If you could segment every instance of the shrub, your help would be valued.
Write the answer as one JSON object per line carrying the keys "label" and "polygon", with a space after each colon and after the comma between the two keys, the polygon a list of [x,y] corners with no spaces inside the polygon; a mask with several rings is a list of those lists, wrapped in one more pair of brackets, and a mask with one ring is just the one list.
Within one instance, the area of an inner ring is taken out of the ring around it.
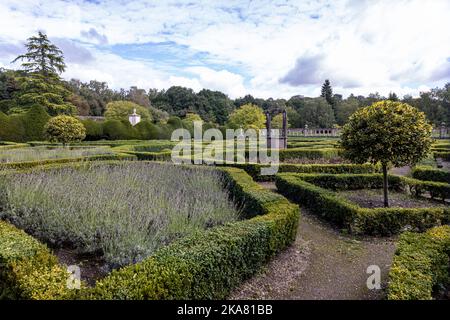
{"label": "shrub", "polygon": [[139,133],[140,139],[147,140],[149,140],[158,139],[159,133],[159,128],[154,124],[149,121],[145,120],[143,120],[135,126],[136,129]]}
{"label": "shrub", "polygon": [[336,158],[341,155],[341,150],[336,148],[324,148],[320,149],[308,148],[292,148],[286,149],[279,150],[279,157],[280,161],[284,161],[290,159],[296,159],[305,158],[312,159],[327,158],[325,159]]}
{"label": "shrub", "polygon": [[[351,173],[358,174],[379,172],[379,167],[369,164],[279,164],[278,171],[280,173],[288,172],[295,173],[325,173],[332,174]],[[261,169],[266,165],[250,163],[244,164],[230,164],[231,166],[243,169],[256,180],[261,181],[268,181],[276,179],[274,175],[270,176],[269,175],[261,176]]]}
{"label": "shrub", "polygon": [[50,117],[42,106],[38,105],[33,105],[23,116],[24,125],[25,131],[25,140],[27,141],[40,140],[44,140],[44,128]]}
{"label": "shrub", "polygon": [[81,121],[84,126],[86,130],[86,136],[85,140],[89,141],[93,141],[102,139],[104,135],[103,128],[103,123],[101,122],[94,121],[90,119],[86,119],[88,120],[83,120]]}
{"label": "shrub", "polygon": [[257,216],[252,219],[228,224],[224,226],[205,231],[183,239],[161,249],[151,257],[138,264],[114,271],[107,277],[97,282],[96,287],[85,292],[84,298],[99,299],[224,299],[233,288],[259,270],[264,263],[294,240],[297,228],[299,211],[297,206],[291,204],[283,197],[265,189],[253,182],[251,178],[241,170],[233,168],[223,168],[223,172],[231,180],[230,189],[235,197],[252,204],[246,207],[247,216]]}
{"label": "shrub", "polygon": [[[299,214],[298,206],[291,204],[282,196],[265,189],[257,184],[244,171],[234,168],[222,168],[223,173],[232,196],[240,202],[245,204],[245,216],[253,218],[228,224],[205,231],[201,231],[162,248],[153,255],[140,263],[117,270],[98,282],[94,288],[84,288],[76,297],[84,299],[224,299],[234,287],[257,272],[269,259],[294,241],[297,229]],[[51,279],[47,270],[40,270],[42,278]],[[47,284],[45,280],[38,286],[39,290],[47,289]],[[6,250],[0,241],[0,253]],[[37,295],[30,298],[41,298]],[[111,165],[117,162],[107,162]]]}
{"label": "shrub", "polygon": [[62,143],[64,145],[70,142],[76,141],[80,141],[84,139],[86,135],[86,130],[82,123],[77,119],[73,117],[64,115],[60,115],[50,119],[45,126],[45,134],[49,141]]}
{"label": "shrub", "polygon": [[30,230],[40,238],[55,244],[70,243],[82,252],[89,253],[101,251],[106,261],[114,266],[120,266],[141,261],[163,245],[202,229],[206,229],[237,219],[239,215],[223,186],[220,175],[217,171],[196,167],[189,168],[165,164],[134,162],[125,162],[113,166],[72,168],[23,174],[12,174],[0,180],[0,184],[6,193],[0,200],[4,204],[2,216],[23,229]]}
{"label": "shrub", "polygon": [[[370,189],[378,189],[383,188],[383,174],[298,174],[297,177],[305,181],[326,189],[337,190],[347,190]],[[389,176],[389,186],[391,189],[400,190],[404,187],[403,180],[398,176]]]}
{"label": "shrub", "polygon": [[450,183],[450,172],[449,172],[442,170],[432,168],[434,167],[429,166],[417,166],[413,168],[412,173],[412,177],[416,179],[428,181],[432,181]]}
{"label": "shrub", "polygon": [[23,121],[23,115],[14,115],[8,116],[1,112],[0,113],[0,140],[6,141],[23,142],[25,141],[25,129]]}
{"label": "shrub", "polygon": [[436,159],[439,158],[443,160],[444,161],[450,161],[450,152],[434,152],[434,156]]}
{"label": "shrub", "polygon": [[401,235],[398,243],[397,248],[389,274],[388,297],[389,300],[431,300],[434,289],[447,284],[449,279],[448,271],[449,265],[450,241],[450,226],[442,226],[433,228],[422,234],[406,232]]}
{"label": "shrub", "polygon": [[[359,183],[358,187],[364,186],[364,180],[370,185],[374,181],[370,179],[363,179],[358,182],[354,181],[366,175],[356,175],[359,177],[350,179],[345,182],[349,175],[342,175],[336,178],[327,177],[323,178],[318,175],[295,174],[289,173],[281,173],[276,176],[276,184],[279,192],[292,201],[306,206],[315,214],[355,234],[386,235],[396,234],[406,227],[421,231],[426,229],[449,221],[450,209],[446,208],[378,208],[374,209],[362,208],[355,204],[340,197],[335,193],[311,183],[323,184],[327,181],[331,181],[333,187],[342,190],[345,186],[353,188],[350,182]],[[397,182],[400,189],[424,184],[422,181],[400,177],[390,177],[395,185]],[[381,179],[378,175],[374,175],[377,180]],[[427,183],[426,188],[433,187]]]}
{"label": "shrub", "polygon": [[183,128],[183,124],[181,119],[179,117],[173,116],[168,119],[167,124],[168,125],[174,130],[179,128]]}
{"label": "shrub", "polygon": [[127,129],[122,121],[113,119],[115,120],[108,120],[104,122],[103,126],[103,130],[106,137],[111,140],[118,140],[123,139],[125,140],[130,138],[128,135]]}
{"label": "shrub", "polygon": [[0,220],[0,299],[67,299],[72,298],[76,295],[76,290],[72,291],[67,289],[68,271],[59,265],[55,256],[53,256],[48,248],[30,236],[6,222]]}
{"label": "shrub", "polygon": [[147,120],[151,121],[152,117],[148,109],[130,101],[114,101],[108,103],[106,107],[105,116],[108,119],[112,119],[124,121],[128,121],[128,116],[133,113],[133,110],[136,109],[136,113],[140,115],[142,120]]}

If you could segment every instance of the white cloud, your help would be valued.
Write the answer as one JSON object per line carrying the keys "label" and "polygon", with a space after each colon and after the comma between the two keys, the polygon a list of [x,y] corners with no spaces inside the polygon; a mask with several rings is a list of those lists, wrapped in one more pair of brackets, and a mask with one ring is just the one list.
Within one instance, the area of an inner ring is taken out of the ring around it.
{"label": "white cloud", "polygon": [[[93,63],[70,63],[66,77],[78,77],[84,80],[94,78],[107,81],[113,86],[167,87],[173,84],[189,86],[196,90],[206,87],[223,91],[234,97],[248,93],[263,97],[288,97],[295,94],[318,95],[323,78],[330,78],[336,92],[362,94],[377,91],[384,95],[392,91],[417,95],[422,86],[433,87],[449,81],[450,33],[450,2],[446,0],[389,0],[295,1],[194,1],[103,1],[98,4],[75,0],[70,4],[64,0],[52,1],[27,0],[22,2],[3,0],[0,4],[0,42],[10,49],[12,45],[18,45],[39,29],[45,30],[51,38],[68,38],[86,47],[96,59]],[[161,41],[172,41],[194,52],[203,52],[203,66],[189,67],[181,66],[164,67],[156,62],[122,58],[110,51],[110,44],[135,44]],[[299,63],[312,56],[322,57],[312,73],[305,76],[308,65]],[[7,65],[9,57],[4,56],[0,46],[0,64]],[[288,76],[291,81],[279,81]]]}

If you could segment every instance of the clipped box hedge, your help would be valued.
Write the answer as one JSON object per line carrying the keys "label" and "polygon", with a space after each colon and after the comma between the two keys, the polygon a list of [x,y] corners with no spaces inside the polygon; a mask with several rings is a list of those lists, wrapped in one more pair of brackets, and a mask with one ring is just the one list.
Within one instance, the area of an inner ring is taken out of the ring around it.
{"label": "clipped box hedge", "polygon": [[53,164],[61,164],[74,162],[93,161],[119,160],[134,160],[137,158],[133,155],[122,153],[118,153],[114,154],[104,154],[73,158],[62,158],[30,161],[16,162],[0,163],[0,170],[17,170],[31,168],[38,166]]}
{"label": "clipped box hedge", "polygon": [[445,161],[450,161],[450,152],[448,151],[440,151],[438,152],[434,152],[434,156],[435,158],[439,158]]}
{"label": "clipped box hedge", "polygon": [[67,282],[69,275],[66,269],[57,263],[57,259],[46,246],[23,231],[4,221],[0,221],[0,300],[5,299],[37,299],[41,300],[54,299],[69,299],[75,297],[77,290],[71,290],[67,289]]}
{"label": "clipped box hedge", "polygon": [[450,225],[433,228],[424,233],[418,233],[406,232],[401,235],[398,242],[397,248],[389,274],[388,294],[387,298],[390,300],[429,300],[433,298],[434,291],[440,287],[447,285],[449,281],[450,228]]}
{"label": "clipped box hedge", "polygon": [[[151,256],[139,263],[116,270],[104,278],[96,282],[96,286],[67,294],[58,290],[48,291],[47,295],[39,294],[49,288],[60,288],[62,279],[59,272],[53,272],[53,268],[63,270],[56,262],[56,258],[49,253],[45,246],[11,225],[7,226],[17,234],[18,239],[0,246],[0,258],[10,252],[21,260],[28,261],[30,256],[20,250],[20,241],[30,241],[35,245],[42,249],[49,264],[41,271],[42,281],[37,282],[35,287],[28,288],[28,282],[23,283],[24,290],[16,290],[16,297],[30,299],[65,299],[221,299],[226,298],[232,289],[257,272],[268,260],[295,240],[299,216],[299,208],[280,195],[265,189],[256,183],[245,171],[235,168],[215,168],[202,167],[206,170],[220,170],[223,174],[232,197],[243,206],[243,211],[246,219],[199,232],[193,235],[176,241],[158,250]],[[8,282],[7,289],[17,287],[16,281]],[[58,166],[67,166],[82,167],[82,162]],[[22,293],[29,289],[40,293],[35,295]],[[10,269],[5,269],[4,277],[12,277]],[[118,161],[106,161],[105,164],[112,165],[119,163]],[[22,275],[27,276],[31,269],[26,269]],[[47,167],[51,170],[59,167],[55,165]],[[88,165],[103,165],[97,162]],[[17,241],[19,248],[14,247]]]}
{"label": "clipped box hedge", "polygon": [[342,152],[339,148],[318,148],[320,149],[314,148],[289,148],[287,149],[283,149],[279,150],[279,157],[280,161],[283,161],[291,159],[300,159],[304,158],[309,159],[323,159],[321,158],[328,159],[337,158],[341,156]]}
{"label": "clipped box hedge", "polygon": [[[278,172],[281,173],[323,173],[334,174],[351,173],[355,174],[372,173],[380,172],[380,167],[369,164],[286,164],[280,163],[278,166]],[[267,165],[252,163],[234,163],[232,164],[226,164],[231,166],[243,169],[257,181],[270,181],[275,180],[275,175],[261,175],[261,168],[268,167]]]}
{"label": "clipped box hedge", "polygon": [[263,188],[253,181],[250,176],[240,169],[232,168],[223,168],[222,170],[229,182],[229,187],[235,199],[245,204],[245,213],[250,219],[232,223],[193,235],[175,242],[159,250],[149,258],[140,263],[114,271],[107,277],[97,282],[96,287],[85,291],[83,298],[95,299],[225,299],[232,289],[258,271],[270,258],[293,242],[295,238],[299,215],[299,208],[281,196]]}
{"label": "clipped box hedge", "polygon": [[450,183],[450,172],[444,171],[445,170],[436,169],[430,166],[417,166],[413,168],[412,173],[412,177],[419,180],[441,182]]}
{"label": "clipped box hedge", "polygon": [[[338,196],[335,192],[321,187],[316,184],[329,187],[336,190],[369,188],[367,187],[377,187],[382,180],[382,176],[378,174],[366,175],[322,175],[281,173],[276,176],[276,185],[279,192],[294,202],[306,206],[315,214],[354,234],[385,235],[390,235],[399,233],[406,227],[421,231],[437,225],[448,222],[450,217],[450,209],[446,208],[363,208],[348,200]],[[413,179],[405,179],[401,177],[391,176],[390,181],[395,188],[425,188],[430,184],[443,185],[438,183],[427,183]]]}

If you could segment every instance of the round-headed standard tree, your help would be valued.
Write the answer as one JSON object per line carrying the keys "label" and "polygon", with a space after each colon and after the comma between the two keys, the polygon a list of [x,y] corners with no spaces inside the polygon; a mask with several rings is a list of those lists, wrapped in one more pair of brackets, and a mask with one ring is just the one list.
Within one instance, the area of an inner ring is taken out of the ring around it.
{"label": "round-headed standard tree", "polygon": [[389,207],[388,194],[388,182],[387,171],[390,166],[397,167],[408,165],[414,165],[429,153],[432,142],[431,133],[432,127],[427,121],[424,113],[408,104],[386,100],[378,102],[356,111],[342,129],[341,143],[345,157],[357,163],[369,162],[375,164],[381,164],[383,172],[384,202],[385,207]]}
{"label": "round-headed standard tree", "polygon": [[44,128],[45,135],[48,140],[52,142],[58,142],[63,143],[64,147],[67,143],[84,140],[86,134],[86,130],[84,126],[81,121],[73,117],[64,115],[60,115],[52,118],[48,121]]}

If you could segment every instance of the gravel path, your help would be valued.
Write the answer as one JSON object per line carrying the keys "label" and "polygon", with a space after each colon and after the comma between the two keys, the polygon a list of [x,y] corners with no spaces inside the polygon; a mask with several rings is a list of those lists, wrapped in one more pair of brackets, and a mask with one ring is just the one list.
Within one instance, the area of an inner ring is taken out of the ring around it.
{"label": "gravel path", "polygon": [[[310,214],[307,209],[301,207],[301,216],[296,240],[293,245],[273,259],[261,273],[245,282],[231,294],[230,299],[306,299],[310,300],[323,299],[382,299],[385,295],[385,290],[368,290],[366,284],[369,274],[365,273],[369,265],[378,265],[381,270],[382,287],[385,288],[389,268],[395,249],[395,238],[359,238],[347,236]],[[261,184],[270,189],[274,189],[274,183]]]}

